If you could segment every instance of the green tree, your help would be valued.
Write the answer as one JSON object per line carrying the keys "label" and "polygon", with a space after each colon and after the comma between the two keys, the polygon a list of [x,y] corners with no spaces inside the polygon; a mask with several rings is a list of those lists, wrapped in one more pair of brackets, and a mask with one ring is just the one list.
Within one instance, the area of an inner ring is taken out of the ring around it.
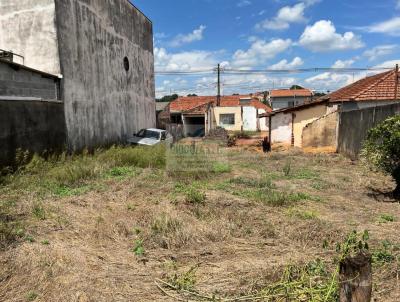
{"label": "green tree", "polygon": [[171,102],[179,98],[180,97],[176,94],[172,94],[174,95],[168,95],[163,97],[159,99],[156,99],[156,102]]}
{"label": "green tree", "polygon": [[395,198],[400,199],[400,115],[396,115],[387,119],[368,132],[367,138],[364,143],[363,149],[360,156],[368,163],[389,174],[393,177],[397,185],[393,194]]}
{"label": "green tree", "polygon": [[299,90],[304,89],[304,88],[298,85],[294,85],[292,86],[291,86],[290,90]]}

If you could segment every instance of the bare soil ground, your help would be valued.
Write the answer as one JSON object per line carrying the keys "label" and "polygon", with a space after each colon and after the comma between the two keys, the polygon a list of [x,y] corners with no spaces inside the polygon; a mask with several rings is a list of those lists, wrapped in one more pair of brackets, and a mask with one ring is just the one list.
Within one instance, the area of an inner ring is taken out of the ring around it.
{"label": "bare soil ground", "polygon": [[[54,194],[38,193],[6,185],[0,188],[0,200],[13,202],[16,215],[21,218],[24,228],[24,236],[0,250],[0,301],[174,301],[181,296],[172,292],[163,293],[155,284],[156,279],[173,280],[179,285],[185,284],[199,292],[217,296],[232,297],[252,293],[279,279],[287,264],[302,265],[318,259],[333,263],[336,242],[342,242],[349,232],[369,230],[369,249],[382,249],[382,242],[389,242],[391,247],[384,251],[394,258],[374,265],[374,301],[400,301],[399,254],[400,205],[387,195],[394,185],[389,177],[367,170],[358,163],[335,154],[304,154],[298,151],[278,152],[266,155],[237,148],[226,153],[226,161],[230,166],[207,178],[193,179],[178,179],[170,176],[162,169],[129,168],[107,176],[86,181],[77,188],[65,188],[65,192]],[[259,194],[263,186],[273,187],[278,196],[265,198]]]}

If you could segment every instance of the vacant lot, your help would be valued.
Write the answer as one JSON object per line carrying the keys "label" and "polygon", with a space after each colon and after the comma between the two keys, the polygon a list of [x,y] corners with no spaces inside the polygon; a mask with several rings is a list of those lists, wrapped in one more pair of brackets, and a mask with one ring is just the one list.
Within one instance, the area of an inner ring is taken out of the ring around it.
{"label": "vacant lot", "polygon": [[292,151],[266,155],[239,149],[222,149],[219,159],[211,163],[210,173],[167,173],[162,150],[151,150],[114,148],[94,155],[83,155],[72,158],[65,157],[45,162],[37,158],[13,177],[6,177],[0,187],[0,301],[297,301],[335,301],[337,248],[353,230],[363,233],[374,259],[374,297],[379,301],[400,301],[400,238],[400,206],[385,193],[394,188],[391,180],[339,155],[313,155]]}

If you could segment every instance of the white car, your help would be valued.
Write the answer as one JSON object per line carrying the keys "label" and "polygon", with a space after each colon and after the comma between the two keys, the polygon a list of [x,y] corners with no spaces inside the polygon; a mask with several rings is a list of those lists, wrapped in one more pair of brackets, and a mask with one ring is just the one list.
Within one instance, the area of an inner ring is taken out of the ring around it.
{"label": "white car", "polygon": [[150,129],[143,129],[141,130],[135,135],[131,138],[127,140],[128,144],[133,145],[138,145],[153,146],[158,144],[164,142],[167,144],[171,144],[173,143],[173,139],[172,135],[165,130],[158,129],[152,128],[148,128]]}

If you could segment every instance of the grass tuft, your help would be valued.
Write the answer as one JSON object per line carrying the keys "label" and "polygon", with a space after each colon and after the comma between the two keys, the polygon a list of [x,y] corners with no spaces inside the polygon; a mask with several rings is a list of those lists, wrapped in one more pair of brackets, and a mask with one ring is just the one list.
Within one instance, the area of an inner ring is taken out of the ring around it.
{"label": "grass tuft", "polygon": [[378,222],[383,223],[393,222],[395,221],[395,217],[393,215],[385,214],[381,214],[379,217],[379,218]]}

